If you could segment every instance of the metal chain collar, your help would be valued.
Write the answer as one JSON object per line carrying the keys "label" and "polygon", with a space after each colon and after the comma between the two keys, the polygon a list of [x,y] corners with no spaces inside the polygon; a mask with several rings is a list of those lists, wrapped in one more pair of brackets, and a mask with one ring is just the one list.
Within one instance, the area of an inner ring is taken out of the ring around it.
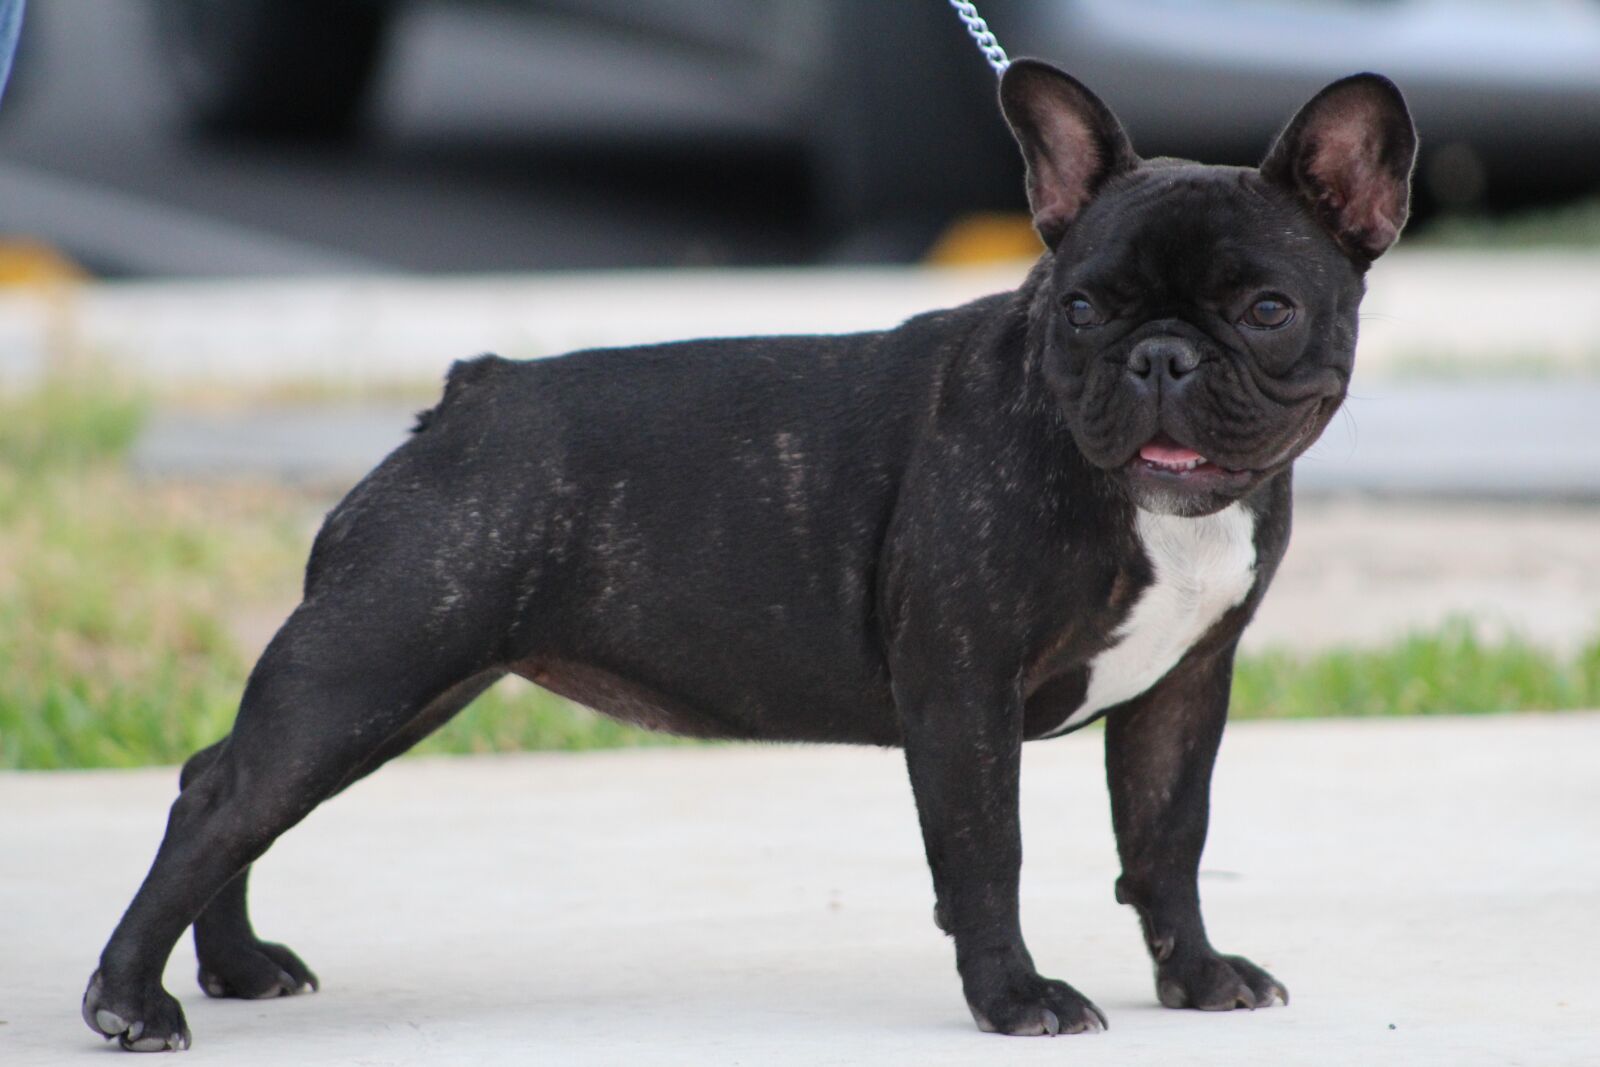
{"label": "metal chain collar", "polygon": [[984,19],[978,14],[975,4],[966,0],[949,0],[951,6],[965,25],[968,32],[986,59],[997,75],[1003,74],[1010,62],[1006,52],[1000,45]]}

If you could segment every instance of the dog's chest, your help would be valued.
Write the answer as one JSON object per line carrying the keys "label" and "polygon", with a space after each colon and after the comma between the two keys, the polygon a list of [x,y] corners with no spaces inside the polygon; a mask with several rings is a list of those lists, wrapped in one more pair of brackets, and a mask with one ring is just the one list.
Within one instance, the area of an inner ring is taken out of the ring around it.
{"label": "dog's chest", "polygon": [[1114,644],[1090,661],[1086,692],[1082,703],[1054,732],[1078,726],[1100,712],[1139,695],[1161,679],[1224,614],[1244,601],[1254,584],[1256,571],[1255,520],[1248,508],[1236,503],[1213,515],[1192,519],[1137,511],[1137,533],[1154,576],[1114,634]]}

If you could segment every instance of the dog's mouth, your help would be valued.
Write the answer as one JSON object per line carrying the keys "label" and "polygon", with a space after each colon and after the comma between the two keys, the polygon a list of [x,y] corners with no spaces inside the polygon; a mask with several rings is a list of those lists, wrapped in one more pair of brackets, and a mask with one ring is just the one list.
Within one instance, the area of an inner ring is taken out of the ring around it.
{"label": "dog's mouth", "polygon": [[1196,470],[1203,466],[1211,466],[1210,461],[1197,451],[1178,444],[1164,435],[1158,435],[1139,449],[1138,461],[1157,470],[1180,474]]}
{"label": "dog's mouth", "polygon": [[1181,486],[1220,488],[1248,481],[1255,472],[1245,469],[1230,468],[1215,463],[1196,450],[1181,444],[1164,434],[1159,434],[1142,446],[1130,462],[1131,473],[1141,479],[1172,487]]}
{"label": "dog's mouth", "polygon": [[1209,471],[1229,473],[1248,473],[1242,470],[1224,467],[1213,463],[1198,451],[1178,443],[1164,434],[1159,434],[1140,448],[1134,463],[1148,470],[1177,475],[1183,475],[1199,471]]}

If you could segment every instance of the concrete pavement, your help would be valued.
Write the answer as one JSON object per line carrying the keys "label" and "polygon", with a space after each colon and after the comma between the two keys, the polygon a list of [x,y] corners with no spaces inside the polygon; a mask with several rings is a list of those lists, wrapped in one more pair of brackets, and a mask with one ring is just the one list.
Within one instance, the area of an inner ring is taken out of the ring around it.
{"label": "concrete pavement", "polygon": [[[247,390],[290,383],[368,389],[439,380],[450,361],[490,350],[511,357],[538,357],[589,347],[715,336],[853,331],[891,327],[912,315],[1014,287],[1031,264],[1015,262],[977,268],[898,268],[627,271],[435,278],[358,276],[276,279],[90,283],[59,291],[0,291],[0,381],[33,379],[58,360],[92,356],[159,390]],[[1375,264],[1363,308],[1358,369],[1371,372],[1593,374],[1600,365],[1600,256],[1546,251],[1437,252],[1403,247]]]}
{"label": "concrete pavement", "polygon": [[[753,746],[400,762],[314,815],[260,864],[256,925],[297,948],[324,980],[320,994],[279,1002],[211,1002],[197,992],[188,942],[176,953],[166,981],[185,1003],[196,1038],[186,1064],[990,1064],[1592,1064],[1600,1060],[1600,987],[1592,964],[1600,945],[1599,713],[1484,718],[1235,724],[1224,743],[1202,888],[1214,941],[1271,967],[1294,991],[1291,1008],[1215,1015],[1159,1009],[1132,914],[1110,898],[1116,867],[1095,734],[1029,747],[1024,773],[1025,925],[1042,970],[1071,980],[1109,1014],[1107,1035],[1016,1040],[977,1033],[961,1001],[948,947],[929,920],[931,896],[899,755],[890,752]],[[77,1001],[96,954],[152,855],[174,787],[172,771],[0,774],[0,1061],[11,1067],[112,1060],[77,1017]]]}

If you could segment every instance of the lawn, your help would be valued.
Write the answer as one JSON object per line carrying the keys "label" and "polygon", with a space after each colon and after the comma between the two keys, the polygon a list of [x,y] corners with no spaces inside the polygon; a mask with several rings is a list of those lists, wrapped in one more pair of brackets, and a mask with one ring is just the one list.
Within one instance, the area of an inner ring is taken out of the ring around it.
{"label": "lawn", "polygon": [[1499,216],[1447,215],[1433,219],[1406,242],[1408,247],[1437,248],[1449,247],[1503,249],[1527,248],[1593,251],[1600,249],[1600,197],[1562,204],[1528,209]]}
{"label": "lawn", "polygon": [[[139,400],[102,388],[55,384],[23,397],[0,398],[0,768],[121,767],[175,762],[227,732],[249,665],[241,649],[240,620],[280,614],[294,591],[316,521],[329,502],[270,484],[177,484],[140,478],[129,471],[123,458],[141,423]],[[1234,714],[1239,717],[1422,714],[1600,706],[1600,637],[1575,654],[1560,656],[1509,637],[1486,643],[1465,621],[1376,650],[1334,650],[1310,656],[1271,653],[1242,657],[1236,674]],[[536,749],[578,749],[659,743],[670,740],[618,724],[522,683],[502,683],[421,747],[423,751],[457,753]]]}

